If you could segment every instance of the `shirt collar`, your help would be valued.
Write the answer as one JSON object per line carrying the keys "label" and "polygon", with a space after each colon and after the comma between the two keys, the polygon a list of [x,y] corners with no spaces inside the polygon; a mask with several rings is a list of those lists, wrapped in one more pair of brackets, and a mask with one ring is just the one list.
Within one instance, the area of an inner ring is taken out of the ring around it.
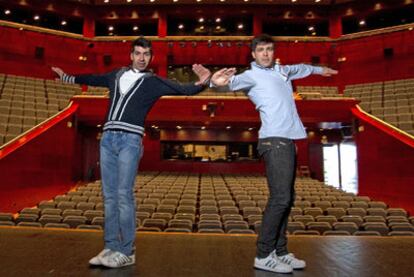
{"label": "shirt collar", "polygon": [[252,68],[255,67],[259,69],[266,70],[275,70],[275,65],[274,65],[271,67],[264,67],[260,65],[258,65],[254,60],[252,63],[251,61],[251,66]]}

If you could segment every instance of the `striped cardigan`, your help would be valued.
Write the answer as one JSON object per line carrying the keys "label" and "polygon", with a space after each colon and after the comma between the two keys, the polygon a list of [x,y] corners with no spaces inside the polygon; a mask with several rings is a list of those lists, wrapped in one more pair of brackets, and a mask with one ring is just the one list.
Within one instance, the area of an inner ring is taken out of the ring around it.
{"label": "striped cardigan", "polygon": [[106,118],[106,122],[103,128],[105,130],[120,130],[144,135],[144,122],[148,113],[151,108],[159,98],[165,95],[193,95],[202,91],[204,87],[203,85],[186,84],[184,85],[162,78],[148,72],[136,81],[125,94],[120,93],[119,84],[121,75],[131,68],[124,67],[105,74],[99,75],[77,75],[73,76],[64,74],[61,79],[64,83],[81,84],[95,86],[105,87],[109,88],[110,94],[110,99],[108,112]]}

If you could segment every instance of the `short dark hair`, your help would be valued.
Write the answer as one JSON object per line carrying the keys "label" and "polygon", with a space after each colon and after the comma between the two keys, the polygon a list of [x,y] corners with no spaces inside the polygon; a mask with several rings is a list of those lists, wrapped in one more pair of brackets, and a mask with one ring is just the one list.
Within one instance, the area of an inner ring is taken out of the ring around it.
{"label": "short dark hair", "polygon": [[261,34],[253,38],[252,42],[251,43],[251,50],[254,52],[258,44],[267,43],[274,43],[274,42],[273,38],[269,35],[265,34]]}
{"label": "short dark hair", "polygon": [[139,46],[145,48],[149,48],[152,56],[152,46],[151,41],[148,40],[143,37],[139,37],[132,42],[131,47],[131,53],[133,53],[135,48],[135,46]]}

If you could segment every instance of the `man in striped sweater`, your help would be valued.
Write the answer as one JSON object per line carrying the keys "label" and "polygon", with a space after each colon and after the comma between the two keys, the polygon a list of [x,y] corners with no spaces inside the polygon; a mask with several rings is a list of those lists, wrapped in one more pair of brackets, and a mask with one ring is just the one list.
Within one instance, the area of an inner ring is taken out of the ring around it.
{"label": "man in striped sweater", "polygon": [[63,82],[105,87],[109,88],[109,109],[103,129],[103,134],[100,145],[100,161],[105,211],[104,248],[100,253],[88,262],[92,265],[101,265],[112,268],[117,268],[134,264],[135,260],[134,248],[136,224],[134,190],[134,183],[139,162],[143,154],[142,137],[144,133],[144,123],[147,113],[159,98],[164,95],[195,95],[203,90],[211,75],[210,71],[201,65],[195,63],[192,69],[199,79],[196,83],[183,85],[173,82],[150,73],[147,68],[152,58],[152,43],[144,38],[139,38],[132,42],[130,57],[132,62],[131,66],[120,68],[106,74],[98,75],[77,75],[73,76],[65,74],[60,68],[52,67],[53,71],[57,74]]}

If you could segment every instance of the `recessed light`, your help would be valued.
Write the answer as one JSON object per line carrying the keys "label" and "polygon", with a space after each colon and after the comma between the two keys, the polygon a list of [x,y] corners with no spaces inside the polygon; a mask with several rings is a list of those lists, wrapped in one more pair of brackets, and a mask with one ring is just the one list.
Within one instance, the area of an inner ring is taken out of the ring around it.
{"label": "recessed light", "polygon": [[36,15],[32,18],[35,20],[39,20],[40,18],[40,16],[38,15]]}
{"label": "recessed light", "polygon": [[8,15],[12,12],[10,10],[6,9],[4,12],[5,15]]}
{"label": "recessed light", "polygon": [[63,21],[62,19],[61,24],[63,26],[67,25],[67,23],[64,19]]}
{"label": "recessed light", "polygon": [[215,21],[216,22],[218,23],[221,22],[221,18],[216,18]]}

